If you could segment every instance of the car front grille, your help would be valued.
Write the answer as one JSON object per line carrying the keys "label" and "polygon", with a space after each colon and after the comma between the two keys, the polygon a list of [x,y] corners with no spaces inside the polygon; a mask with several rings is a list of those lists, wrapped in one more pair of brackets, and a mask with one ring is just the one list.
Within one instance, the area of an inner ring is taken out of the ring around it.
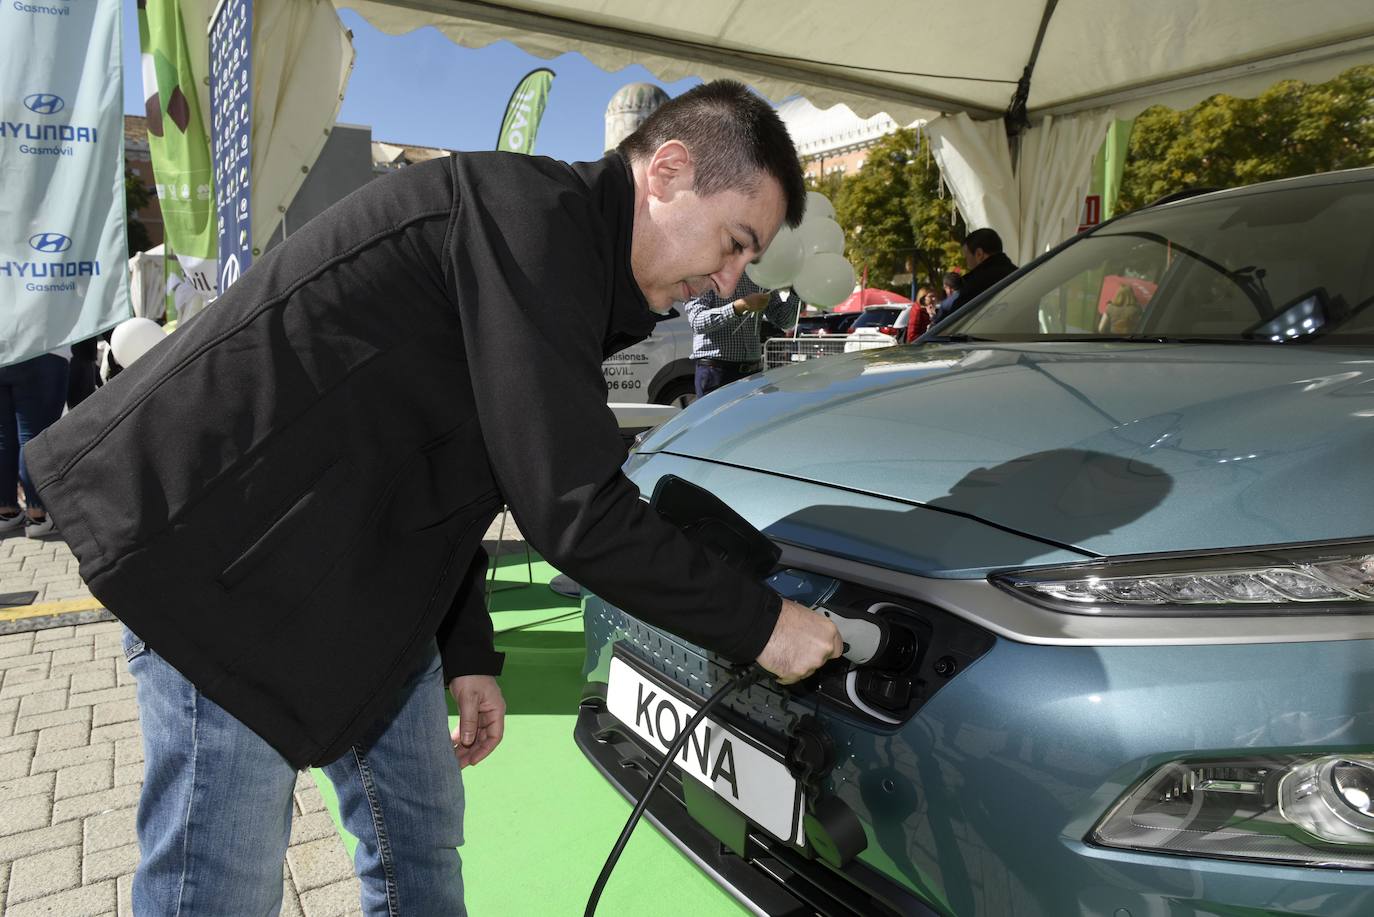
{"label": "car front grille", "polygon": [[[620,644],[668,680],[705,700],[732,675],[728,664],[709,652],[649,625],[605,603],[596,603],[598,607],[589,609],[610,632],[618,634]],[[800,716],[812,711],[781,691],[764,684],[752,686],[744,695],[734,694],[721,703],[721,709],[729,710],[749,724],[777,736],[789,735]]]}

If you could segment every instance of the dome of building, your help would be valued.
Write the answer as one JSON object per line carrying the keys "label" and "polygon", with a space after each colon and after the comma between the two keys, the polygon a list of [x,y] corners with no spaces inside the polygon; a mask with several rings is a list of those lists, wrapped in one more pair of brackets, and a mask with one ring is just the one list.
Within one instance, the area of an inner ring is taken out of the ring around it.
{"label": "dome of building", "polygon": [[617,91],[608,104],[605,115],[605,150],[612,150],[627,136],[639,127],[647,117],[670,97],[661,87],[650,83],[637,82],[628,84]]}
{"label": "dome of building", "polygon": [[643,112],[646,116],[670,98],[661,87],[650,83],[636,82],[624,86],[614,94],[607,107],[607,114],[629,112]]}

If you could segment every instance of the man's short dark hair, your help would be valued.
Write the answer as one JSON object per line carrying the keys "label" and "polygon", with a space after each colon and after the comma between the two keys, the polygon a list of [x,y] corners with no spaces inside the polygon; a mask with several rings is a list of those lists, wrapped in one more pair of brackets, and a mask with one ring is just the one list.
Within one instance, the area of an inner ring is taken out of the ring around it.
{"label": "man's short dark hair", "polygon": [[942,284],[944,288],[954,291],[959,291],[962,286],[962,278],[960,274],[953,272],[945,272],[942,278]]}
{"label": "man's short dark hair", "polygon": [[964,239],[963,244],[971,252],[981,250],[988,255],[995,255],[1003,252],[1003,243],[998,233],[990,228],[981,228],[969,233]]}
{"label": "man's short dark hair", "polygon": [[783,122],[768,103],[737,81],[720,80],[700,85],[660,105],[638,129],[619,144],[618,150],[627,160],[648,159],[664,143],[674,139],[682,142],[691,154],[695,167],[694,190],[703,197],[729,189],[750,193],[756,188],[760,171],[778,180],[786,200],[786,224],[795,228],[804,217],[806,194],[802,170],[794,145]]}

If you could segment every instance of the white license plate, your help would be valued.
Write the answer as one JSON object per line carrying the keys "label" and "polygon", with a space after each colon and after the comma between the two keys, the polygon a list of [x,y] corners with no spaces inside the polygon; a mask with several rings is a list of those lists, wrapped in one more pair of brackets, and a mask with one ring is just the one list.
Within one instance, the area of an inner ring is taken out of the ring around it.
{"label": "white license plate", "polygon": [[[749,820],[783,841],[801,844],[801,809],[798,783],[781,760],[754,741],[707,716],[687,740],[676,759],[676,767],[708,787]],[[607,698],[608,710],[629,729],[664,753],[700,705],[684,702],[619,658],[611,659]]]}

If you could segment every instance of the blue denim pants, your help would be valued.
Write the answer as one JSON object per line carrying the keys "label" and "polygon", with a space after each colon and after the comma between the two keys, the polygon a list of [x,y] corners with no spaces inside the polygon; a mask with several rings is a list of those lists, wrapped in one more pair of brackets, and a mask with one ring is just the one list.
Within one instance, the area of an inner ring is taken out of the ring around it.
{"label": "blue denim pants", "polygon": [[21,448],[60,417],[65,404],[68,382],[68,360],[55,355],[45,354],[11,366],[0,367],[0,507],[16,505],[17,481],[22,482],[27,507],[40,511],[44,507],[21,464]]}
{"label": "blue denim pants", "polygon": [[[135,915],[236,915],[277,915],[282,903],[284,858],[289,841],[296,770],[271,746],[209,699],[126,628],[123,646],[137,689],[145,756],[145,777],[137,815],[137,832],[142,857],[133,881],[132,902]],[[440,661],[437,650],[400,692],[395,712],[379,723],[367,740],[324,769],[337,791],[342,822],[358,840],[354,865],[361,880],[363,913],[372,915],[465,915],[460,856],[464,802],[460,768],[452,750]]]}
{"label": "blue denim pants", "polygon": [[757,366],[747,371],[741,371],[737,369],[698,361],[695,367],[694,375],[695,391],[698,398],[702,397],[719,388],[750,375],[757,370]]}

